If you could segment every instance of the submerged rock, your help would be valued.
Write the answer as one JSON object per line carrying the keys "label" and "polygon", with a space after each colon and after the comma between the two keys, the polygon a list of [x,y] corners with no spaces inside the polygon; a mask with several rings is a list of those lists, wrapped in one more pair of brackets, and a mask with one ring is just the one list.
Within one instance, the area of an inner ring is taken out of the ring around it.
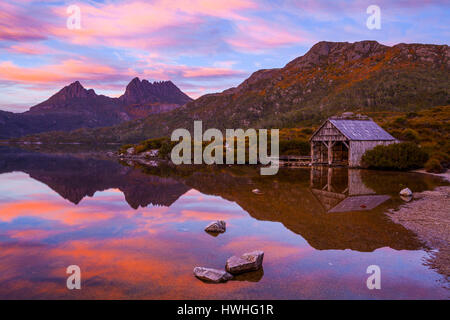
{"label": "submerged rock", "polygon": [[232,279],[233,275],[225,271],[211,268],[197,267],[195,267],[193,271],[195,276],[201,280],[209,282],[218,283],[225,282]]}
{"label": "submerged rock", "polygon": [[224,233],[226,230],[226,222],[221,220],[217,220],[219,221],[211,222],[205,229],[205,231],[215,233]]}
{"label": "submerged rock", "polygon": [[409,197],[413,195],[412,191],[408,188],[406,188],[400,191],[400,195],[405,197]]}
{"label": "submerged rock", "polygon": [[233,274],[237,274],[246,272],[259,270],[262,266],[263,259],[264,255],[264,251],[259,250],[247,253],[244,253],[241,257],[233,256],[228,259],[226,263],[226,269],[229,273]]}

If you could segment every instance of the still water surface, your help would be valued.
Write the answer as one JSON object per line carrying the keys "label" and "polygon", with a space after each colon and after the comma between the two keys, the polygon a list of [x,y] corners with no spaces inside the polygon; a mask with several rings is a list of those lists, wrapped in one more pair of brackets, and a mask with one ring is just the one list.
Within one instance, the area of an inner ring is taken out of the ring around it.
{"label": "still water surface", "polygon": [[[383,213],[388,209],[398,207],[402,202],[398,195],[400,188],[408,187],[415,191],[429,190],[444,183],[439,179],[419,174],[340,169],[283,169],[275,177],[261,177],[258,169],[246,167],[189,167],[173,169],[165,165],[147,168],[127,166],[114,161],[83,155],[48,155],[2,148],[0,152],[0,299],[278,299],[362,299],[449,298],[443,277],[425,265],[429,254],[415,235],[403,227],[390,221]],[[205,284],[191,274],[195,266],[223,268],[228,257],[250,251],[258,248],[265,252],[263,270],[240,276],[224,284]],[[82,270],[82,289],[70,291],[66,287],[66,267],[77,264]],[[368,265],[379,265],[382,273],[381,290],[369,290],[366,285]],[[227,232],[214,237],[203,231],[207,224],[215,219],[227,220]]]}

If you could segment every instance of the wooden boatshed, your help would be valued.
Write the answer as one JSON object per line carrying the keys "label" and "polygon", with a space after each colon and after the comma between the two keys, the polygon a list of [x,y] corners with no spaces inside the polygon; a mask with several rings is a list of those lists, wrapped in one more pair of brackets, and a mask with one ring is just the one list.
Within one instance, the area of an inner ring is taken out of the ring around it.
{"label": "wooden boatshed", "polygon": [[357,115],[350,113],[345,113],[339,117],[332,117],[325,121],[313,134],[310,139],[311,147],[311,164],[342,165],[353,167],[357,167],[361,166],[361,159],[364,153],[378,145],[389,145],[398,141],[388,133],[371,119],[365,116]]}

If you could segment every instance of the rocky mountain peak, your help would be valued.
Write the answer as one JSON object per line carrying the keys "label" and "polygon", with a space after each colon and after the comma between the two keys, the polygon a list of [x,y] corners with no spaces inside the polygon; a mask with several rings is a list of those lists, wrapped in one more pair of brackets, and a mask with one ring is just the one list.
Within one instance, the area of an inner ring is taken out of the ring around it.
{"label": "rocky mountain peak", "polygon": [[38,104],[30,108],[28,112],[35,113],[52,111],[57,110],[61,110],[61,108],[65,108],[74,103],[77,104],[81,101],[93,100],[98,96],[92,88],[88,90],[83,87],[79,81],[76,81],[63,88],[55,94],[45,101]]}
{"label": "rocky mountain peak", "polygon": [[75,81],[69,85],[60,90],[60,91],[50,98],[56,97],[61,98],[65,100],[72,98],[85,98],[96,95],[95,91],[92,89],[87,90],[83,87],[79,81]]}
{"label": "rocky mountain peak", "polygon": [[136,76],[127,86],[125,92],[119,99],[126,104],[151,103],[160,103],[160,102],[177,104],[182,105],[192,100],[170,81],[156,81],[152,83],[145,79],[141,80]]}
{"label": "rocky mountain peak", "polygon": [[367,41],[362,41],[353,43],[343,42],[335,42],[321,41],[314,45],[305,55],[295,59],[286,65],[286,68],[290,68],[294,67],[301,68],[313,68],[322,65],[332,64],[338,62],[342,63],[355,61],[362,58],[384,53],[389,47],[383,45],[375,41],[365,40]]}

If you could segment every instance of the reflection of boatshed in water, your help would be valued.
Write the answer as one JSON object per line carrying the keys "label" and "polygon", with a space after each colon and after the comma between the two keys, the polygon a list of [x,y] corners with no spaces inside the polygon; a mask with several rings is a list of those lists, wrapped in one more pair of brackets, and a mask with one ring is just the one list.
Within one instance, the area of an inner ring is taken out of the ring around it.
{"label": "reflection of boatshed in water", "polygon": [[371,119],[366,116],[358,115],[348,112],[339,117],[332,117],[325,121],[313,134],[310,139],[311,147],[311,160],[312,164],[345,165],[352,167],[357,167],[361,165],[361,159],[364,153],[378,145],[388,145],[396,142],[396,139],[388,133]]}
{"label": "reflection of boatshed in water", "polygon": [[348,169],[348,177],[339,175],[343,173],[347,176],[347,172],[340,170],[335,170],[331,168],[320,167],[311,169],[311,190],[327,212],[331,213],[336,212],[346,212],[371,210],[388,200],[391,197],[387,195],[378,195],[371,189],[366,186],[361,179],[360,170]]}

